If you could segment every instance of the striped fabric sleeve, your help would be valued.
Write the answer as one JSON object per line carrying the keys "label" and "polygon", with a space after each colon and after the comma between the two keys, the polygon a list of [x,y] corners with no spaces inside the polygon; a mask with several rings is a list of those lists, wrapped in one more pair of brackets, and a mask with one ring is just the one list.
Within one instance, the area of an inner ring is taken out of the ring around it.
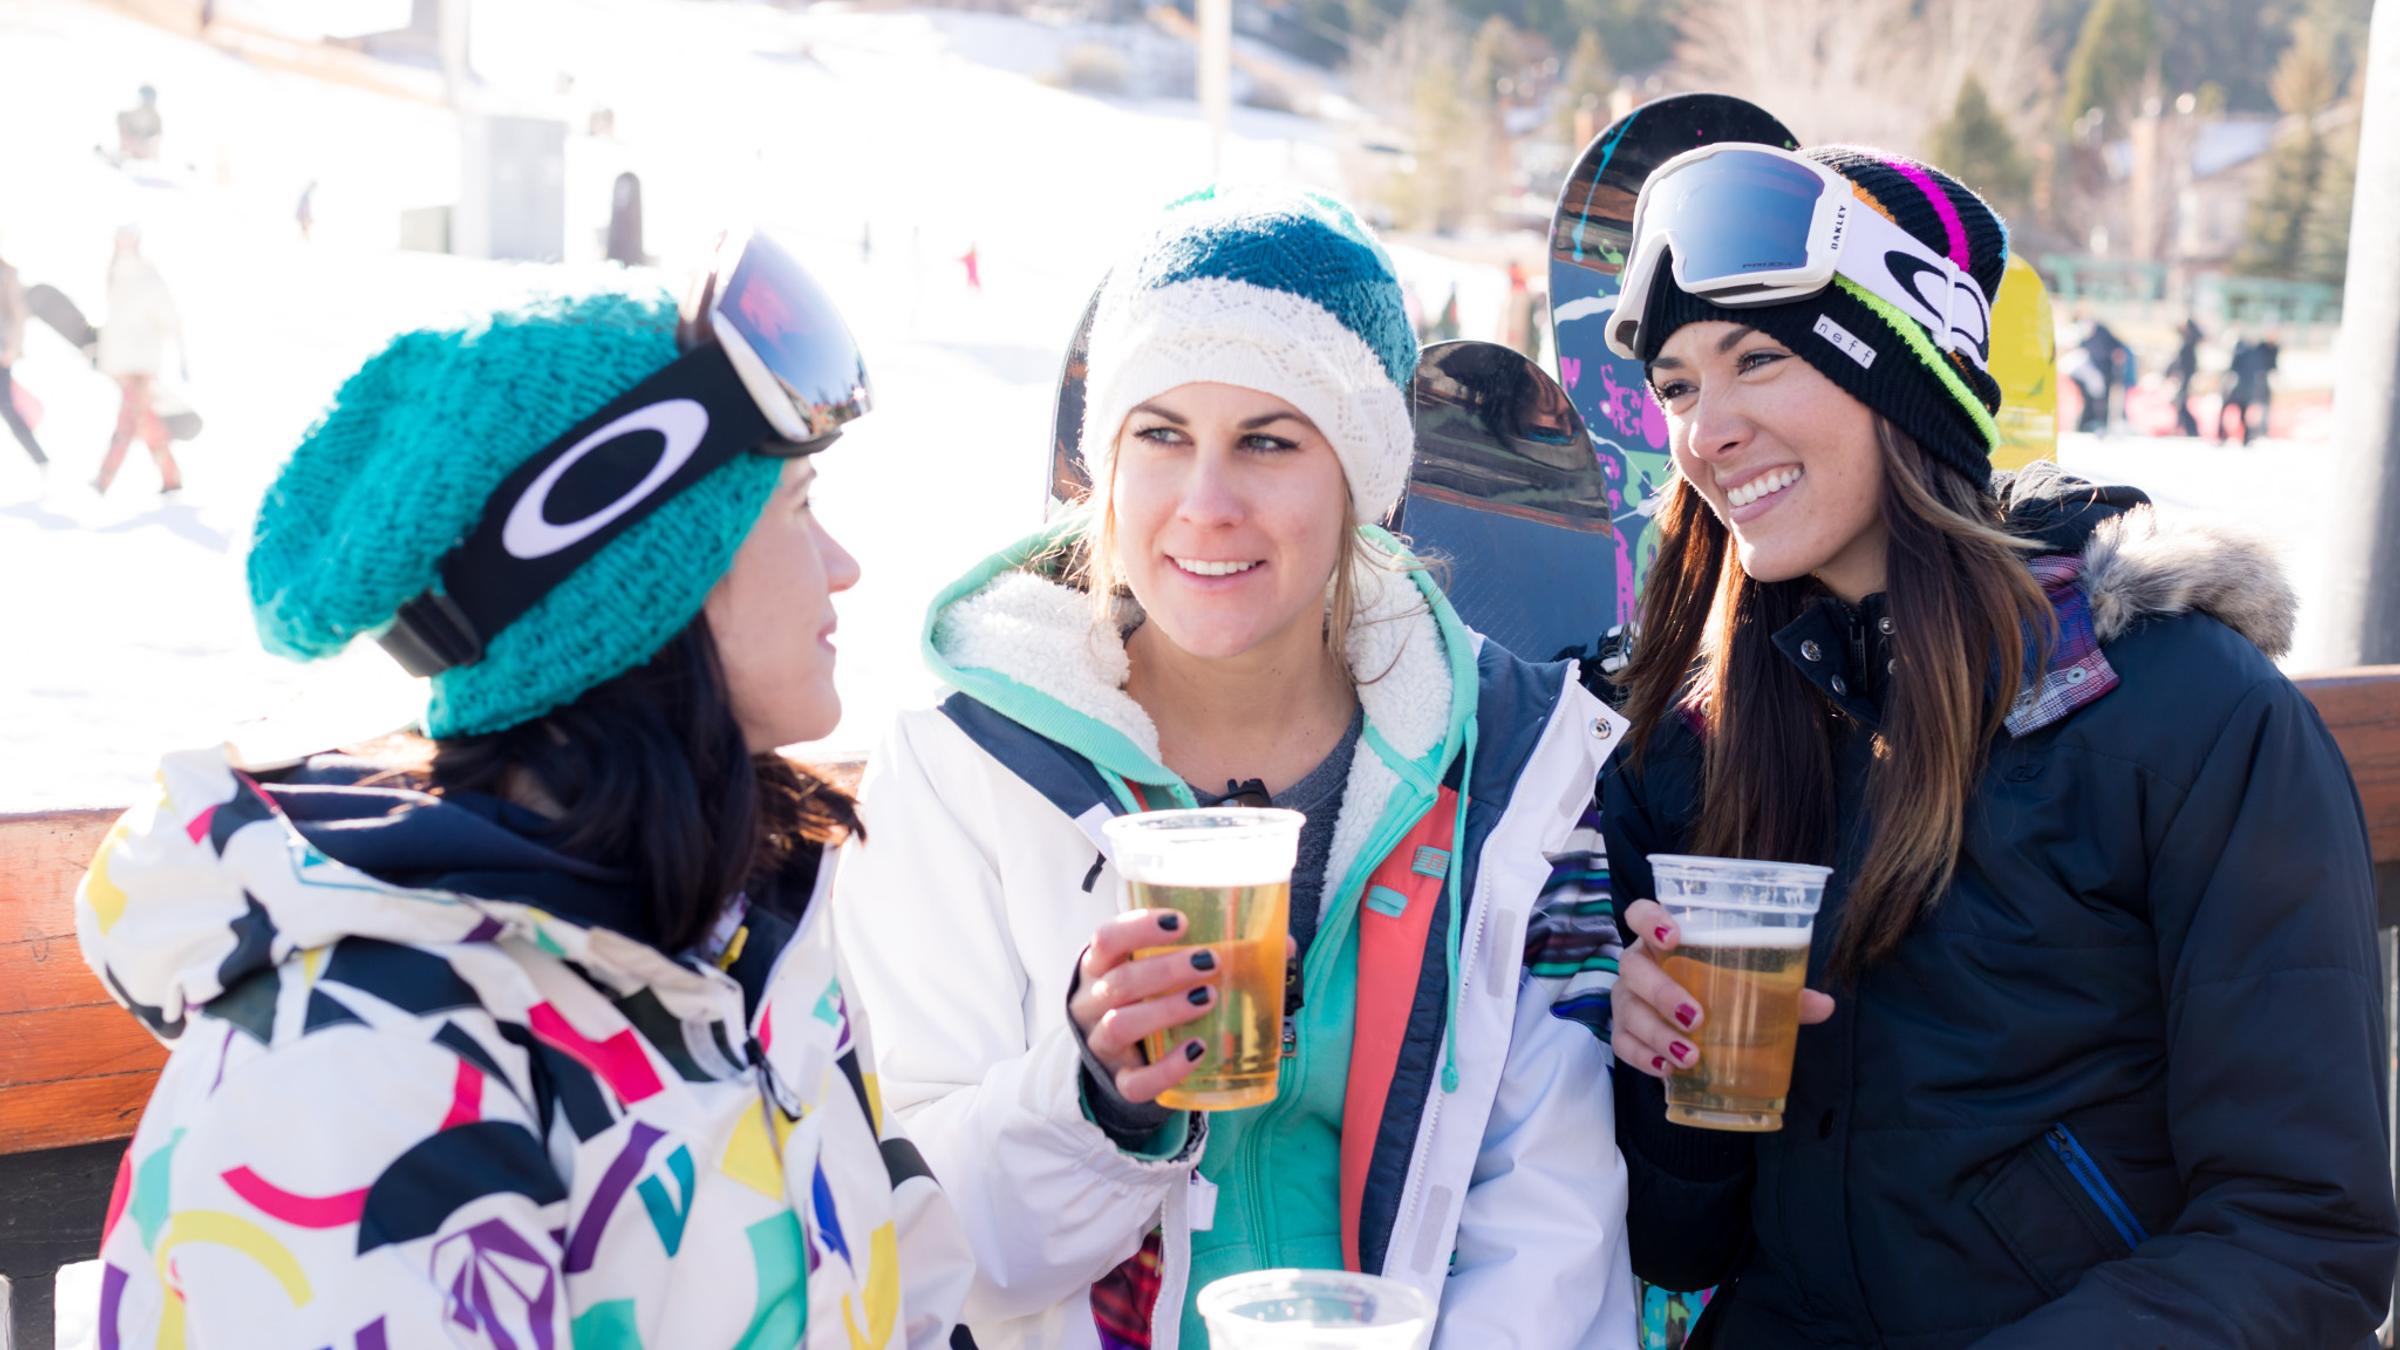
{"label": "striped fabric sleeve", "polygon": [[1609,1032],[1609,992],[1617,977],[1621,941],[1616,922],[1605,849],[1596,808],[1587,808],[1560,852],[1549,855],[1550,875],[1528,928],[1525,968],[1531,978],[1560,982],[1551,1010],[1553,1016],[1585,1024],[1605,1041]]}

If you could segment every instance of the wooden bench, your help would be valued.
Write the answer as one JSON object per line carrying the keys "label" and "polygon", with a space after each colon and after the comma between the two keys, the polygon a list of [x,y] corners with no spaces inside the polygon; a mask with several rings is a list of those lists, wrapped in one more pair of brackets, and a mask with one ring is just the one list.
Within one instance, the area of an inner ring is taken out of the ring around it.
{"label": "wooden bench", "polygon": [[[116,812],[112,810],[0,815],[0,1282],[0,1298],[12,1295],[0,1350],[48,1350],[52,1336],[52,1277],[59,1266],[93,1257],[115,1169],[166,1054],[131,1017],[120,1010],[85,967],[74,935],[73,892]],[[2364,802],[2376,863],[2382,928],[2400,928],[2400,665],[2305,677],[2299,681],[2341,743]],[[2393,976],[2394,934],[2385,932],[2387,989]],[[828,766],[838,780],[854,783],[857,764]]]}

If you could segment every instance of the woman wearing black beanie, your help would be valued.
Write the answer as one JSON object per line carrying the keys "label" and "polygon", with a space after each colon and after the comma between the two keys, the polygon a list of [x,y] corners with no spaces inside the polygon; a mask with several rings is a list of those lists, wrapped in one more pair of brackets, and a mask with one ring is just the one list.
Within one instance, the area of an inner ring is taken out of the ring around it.
{"label": "woman wearing black beanie", "polygon": [[[1716,146],[1664,165],[1644,190],[1615,345],[1646,362],[1675,456],[1630,684],[1636,744],[1606,770],[1601,795],[1612,877],[1630,937],[1614,999],[1618,1134],[1631,1174],[1629,1231],[1636,1274],[1673,1290],[1720,1286],[1690,1344],[1758,1350],[1782,1347],[2359,1346],[2384,1318],[2400,1244],[2384,1131],[2386,1056],[2369,855],[2358,802],[2338,749],[2308,703],[2272,663],[2289,642],[2294,597],[2271,560],[2233,535],[2160,526],[2140,492],[2083,484],[2044,466],[2011,477],[1988,468],[2000,391],[1986,371],[1990,305],[2006,265],[2006,227],[1972,192],[1930,167],[1861,150]],[[1815,927],[1802,1031],[1780,1131],[1753,1135],[1700,1131],[1666,1121],[1659,1082],[1697,1067],[1708,1010],[1659,965],[1686,934],[1656,901],[1651,855],[1688,852],[1832,866]]]}

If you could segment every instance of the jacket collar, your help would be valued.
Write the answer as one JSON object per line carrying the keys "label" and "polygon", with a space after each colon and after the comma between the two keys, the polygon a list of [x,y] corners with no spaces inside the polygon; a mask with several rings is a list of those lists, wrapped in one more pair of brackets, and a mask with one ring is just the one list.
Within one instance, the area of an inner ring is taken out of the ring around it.
{"label": "jacket collar", "polygon": [[[1095,625],[1086,593],[1059,580],[1051,562],[1076,540],[1081,523],[1073,518],[996,554],[937,598],[926,619],[924,653],[934,673],[986,708],[1127,782],[1163,789],[1148,805],[1191,804],[1189,789],[1160,762],[1156,725],[1123,688],[1131,668],[1118,625]],[[1360,616],[1350,629],[1348,657],[1367,724],[1336,819],[1323,892],[1331,900],[1404,781],[1428,799],[1461,752],[1478,700],[1476,642],[1428,576],[1392,535],[1366,525],[1366,541],[1392,559],[1392,566],[1361,569]],[[1097,834],[1097,819],[1077,817],[1088,834]],[[1140,809],[1133,800],[1120,798],[1119,810]],[[1024,765],[1007,765],[1031,782]]]}
{"label": "jacket collar", "polygon": [[[2142,622],[2198,611],[2217,618],[2275,659],[2289,650],[2297,608],[2296,595],[2270,547],[2254,535],[2219,524],[2160,522],[2154,509],[2144,505],[2111,517],[2094,527],[2079,552],[2038,555],[2028,565],[2050,601],[2060,630],[2041,675],[2025,685],[2005,722],[2010,735],[2021,738],[2063,720],[2117,688],[2119,680],[2104,649]],[[1865,725],[1878,726],[1894,658],[1890,643],[1898,624],[1880,593],[1852,608],[1833,598],[1820,600],[1772,637],[1777,649],[1836,706]]]}

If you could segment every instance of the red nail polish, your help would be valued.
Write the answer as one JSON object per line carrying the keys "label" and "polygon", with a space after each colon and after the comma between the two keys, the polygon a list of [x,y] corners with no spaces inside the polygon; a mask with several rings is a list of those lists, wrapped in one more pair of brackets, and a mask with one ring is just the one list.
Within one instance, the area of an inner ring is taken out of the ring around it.
{"label": "red nail polish", "polygon": [[1654,1070],[1663,1072],[1666,1066],[1664,1057],[1654,1057],[1652,1062]]}
{"label": "red nail polish", "polygon": [[1669,928],[1663,925],[1653,929],[1653,934],[1656,940],[1663,944],[1669,941]]}
{"label": "red nail polish", "polygon": [[1698,1010],[1691,1004],[1679,1005],[1675,1013],[1676,1020],[1688,1029],[1692,1027],[1698,1015]]}
{"label": "red nail polish", "polygon": [[1689,1046],[1680,1042],[1676,1042],[1670,1045],[1670,1051],[1679,1063],[1688,1060],[1692,1052]]}

